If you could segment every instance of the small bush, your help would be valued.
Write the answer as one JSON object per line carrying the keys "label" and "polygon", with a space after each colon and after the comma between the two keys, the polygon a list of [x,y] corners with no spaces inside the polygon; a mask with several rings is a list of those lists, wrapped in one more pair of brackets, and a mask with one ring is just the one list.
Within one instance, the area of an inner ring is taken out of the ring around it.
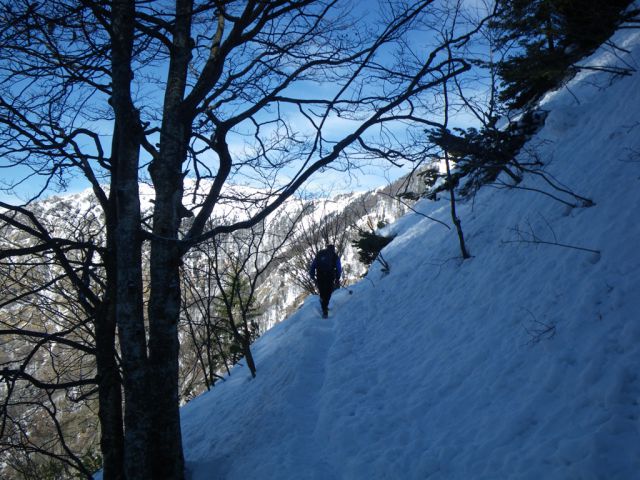
{"label": "small bush", "polygon": [[393,240],[393,236],[389,237],[380,235],[374,232],[362,229],[358,229],[358,239],[353,241],[352,244],[357,250],[360,261],[368,266],[372,264],[378,256],[381,250]]}

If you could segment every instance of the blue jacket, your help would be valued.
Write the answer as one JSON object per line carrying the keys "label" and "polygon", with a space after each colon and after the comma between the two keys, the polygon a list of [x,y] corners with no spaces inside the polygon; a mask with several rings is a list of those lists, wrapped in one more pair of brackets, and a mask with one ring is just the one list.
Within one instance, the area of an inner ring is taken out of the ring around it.
{"label": "blue jacket", "polygon": [[[340,258],[334,250],[334,253],[336,261],[335,266],[335,279],[340,279],[342,271],[341,262]],[[316,279],[317,261],[318,257],[317,254],[312,262],[310,268],[309,273],[312,279]]]}

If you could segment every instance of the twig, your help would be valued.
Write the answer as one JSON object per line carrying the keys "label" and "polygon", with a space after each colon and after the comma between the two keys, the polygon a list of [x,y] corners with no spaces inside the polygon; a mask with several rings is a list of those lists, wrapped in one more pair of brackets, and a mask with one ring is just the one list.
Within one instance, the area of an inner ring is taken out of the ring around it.
{"label": "twig", "polygon": [[509,185],[503,182],[499,182],[501,183],[496,183],[492,185],[496,188],[508,188],[529,191],[537,192],[550,197],[559,202],[572,208],[575,208],[579,205],[572,203],[568,202],[548,192],[538,189],[516,185]]}
{"label": "twig", "polygon": [[556,332],[556,325],[549,323],[545,323],[537,319],[530,310],[523,308],[532,318],[532,322],[535,328],[529,328],[523,324],[523,328],[530,337],[530,339],[527,343],[527,345],[533,345],[538,343],[544,339],[552,339]]}
{"label": "twig", "polygon": [[451,230],[450,226],[444,222],[434,218],[416,210],[414,207],[403,201],[399,197],[391,195],[385,192],[380,192],[381,194],[390,198],[394,199],[406,207],[412,212],[418,215],[440,224],[447,228],[447,229]]}
{"label": "twig", "polygon": [[577,65],[576,68],[582,70],[586,70],[604,72],[613,74],[615,76],[630,76],[635,70],[631,68],[611,67],[603,67],[587,66],[583,66]]}
{"label": "twig", "polygon": [[530,224],[529,225],[530,230],[529,234],[530,238],[526,238],[524,232],[518,228],[518,226],[512,229],[518,237],[518,240],[506,240],[501,242],[504,244],[516,243],[535,244],[542,244],[555,246],[598,254],[602,253],[599,250],[561,243],[555,240],[555,233],[547,221],[547,225],[551,231],[555,241],[550,241],[544,240],[537,236]]}
{"label": "twig", "polygon": [[376,260],[382,265],[381,272],[386,275],[390,272],[390,265],[387,260],[383,257],[382,253],[381,252],[377,254]]}

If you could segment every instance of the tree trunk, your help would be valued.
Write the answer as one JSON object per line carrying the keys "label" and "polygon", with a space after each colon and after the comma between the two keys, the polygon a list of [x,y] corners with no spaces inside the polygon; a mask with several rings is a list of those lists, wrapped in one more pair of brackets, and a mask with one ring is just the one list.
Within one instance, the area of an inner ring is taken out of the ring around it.
{"label": "tree trunk", "polygon": [[176,5],[176,20],[173,30],[173,42],[164,100],[163,119],[160,135],[159,155],[154,159],[149,168],[155,191],[155,203],[153,217],[153,238],[151,242],[149,316],[149,349],[152,384],[152,436],[153,478],[180,480],[184,479],[184,461],[182,449],[179,409],[179,349],[178,326],[181,298],[179,269],[183,252],[178,240],[182,208],[183,186],[182,164],[186,161],[193,113],[184,111],[182,107],[185,91],[188,65],[191,58],[191,28],[192,0],[177,0]]}
{"label": "tree trunk", "polygon": [[246,362],[252,376],[252,378],[255,378],[257,373],[257,369],[251,350],[251,338],[249,332],[246,332],[244,336],[241,338],[243,353]]}
{"label": "tree trunk", "polygon": [[452,221],[456,228],[460,249],[463,259],[468,259],[470,256],[467,250],[460,219],[457,215],[455,193],[455,187],[452,178],[451,173],[449,156],[447,151],[445,151],[445,161],[447,178],[447,182],[449,186],[450,200],[450,209]]}
{"label": "tree trunk", "polygon": [[179,409],[178,366],[179,345],[177,325],[179,317],[180,301],[180,292],[177,256],[175,254],[175,245],[162,245],[160,240],[152,246],[153,251],[151,256],[153,264],[151,279],[152,292],[149,303],[150,337],[149,343],[151,376],[151,400],[150,407],[152,414],[152,464],[153,478],[175,479],[180,480],[184,475],[184,464],[182,450]]}
{"label": "tree trunk", "polygon": [[[147,455],[149,418],[146,339],[143,312],[143,303],[141,239],[139,234],[140,214],[137,174],[137,150],[133,148],[121,148],[117,149],[124,155],[118,158],[118,174],[113,174],[112,178],[118,178],[113,184],[116,190],[118,223],[115,234],[117,249],[115,253],[117,271],[115,308],[122,359],[123,380],[125,403],[125,478],[149,478],[148,471],[149,460]],[[127,163],[127,160],[134,156],[135,160]],[[120,173],[125,173],[124,179],[120,179]],[[126,172],[128,166],[130,171]]]}
{"label": "tree trunk", "polygon": [[121,382],[116,358],[115,345],[115,310],[111,295],[107,294],[96,319],[95,331],[97,352],[96,357],[99,386],[99,418],[101,429],[101,437],[100,441],[103,460],[103,480],[124,480],[124,436],[123,427]]}
{"label": "tree trunk", "polygon": [[125,406],[124,419],[125,429],[124,472],[127,479],[149,479],[148,435],[149,423],[147,356],[143,309],[142,264],[140,225],[141,221],[139,197],[138,169],[141,140],[141,125],[131,98],[131,82],[133,75],[131,68],[135,11],[135,0],[117,0],[112,5],[112,77],[113,91],[111,102],[115,115],[112,157],[111,197],[115,203],[114,251],[116,272],[115,311],[121,352]]}
{"label": "tree trunk", "polygon": [[184,462],[182,448],[179,409],[179,347],[178,326],[181,304],[180,270],[182,251],[178,242],[178,235],[181,219],[183,188],[181,166],[186,154],[190,130],[179,121],[180,115],[176,112],[172,113],[165,111],[165,120],[161,135],[161,154],[151,165],[150,170],[155,190],[155,202],[153,218],[153,239],[151,243],[150,268],[150,293],[148,310],[149,326],[149,355],[152,386],[151,391],[152,433],[154,440],[152,444],[153,478],[180,480],[184,478]]}
{"label": "tree trunk", "polygon": [[152,385],[151,389],[152,433],[154,440],[152,444],[153,478],[176,479],[183,479],[183,461],[179,412],[178,363],[179,351],[178,326],[181,301],[180,279],[179,270],[181,252],[177,243],[178,228],[180,223],[180,209],[182,198],[182,176],[180,170],[181,162],[169,162],[165,161],[154,166],[152,175],[156,192],[153,229],[154,237],[151,246],[149,316],[149,350]]}
{"label": "tree trunk", "polygon": [[[445,147],[444,152],[444,157],[446,169],[446,175],[450,196],[450,210],[452,221],[455,225],[461,252],[463,259],[467,259],[470,258],[466,245],[460,219],[457,215],[455,192],[455,187],[452,176],[451,171],[449,151]],[[446,80],[443,84],[444,110],[444,119],[443,130],[446,134],[449,120],[449,109],[450,105],[449,101],[448,86]],[[447,46],[447,50],[450,60],[452,55],[449,43]],[[449,75],[451,72],[451,67],[449,64]]]}

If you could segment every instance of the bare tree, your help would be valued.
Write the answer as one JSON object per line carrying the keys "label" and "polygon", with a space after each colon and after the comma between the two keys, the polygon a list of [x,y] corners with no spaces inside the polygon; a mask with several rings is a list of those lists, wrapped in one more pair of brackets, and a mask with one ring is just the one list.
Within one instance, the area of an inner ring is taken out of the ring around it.
{"label": "bare tree", "polygon": [[[40,178],[42,188],[21,207],[4,202],[2,220],[10,224],[15,214],[29,215],[33,199],[55,187],[65,188],[74,176],[81,175],[90,184],[105,223],[105,238],[86,248],[100,253],[101,283],[73,267],[63,239],[54,239],[49,229],[20,222],[15,225],[42,251],[54,256],[72,285],[73,295],[83,303],[94,329],[105,478],[184,478],[179,412],[179,320],[181,308],[180,267],[184,255],[198,244],[224,234],[260,224],[313,175],[333,165],[348,170],[359,157],[355,150],[393,155],[387,138],[369,148],[388,122],[417,120],[411,101],[471,67],[463,58],[447,56],[447,45],[467,38],[467,31],[405,57],[402,50],[411,31],[429,15],[434,0],[383,3],[379,23],[365,30],[353,27],[352,2],[324,0],[137,2],[133,0],[53,0],[48,2],[18,1],[0,6],[2,56],[0,60],[0,155],[11,173],[8,188]],[[255,207],[249,217],[208,227],[206,221],[226,204],[224,185],[244,180],[263,181],[272,191],[243,198]],[[194,177],[192,223],[181,229],[182,220],[187,215],[185,177]],[[154,202],[148,219],[142,208],[141,180],[152,182]],[[21,245],[3,251],[4,258],[19,259],[26,253]],[[338,118],[346,123],[337,137],[330,128]],[[150,254],[143,255],[143,244],[148,244]],[[124,410],[120,412],[120,381]],[[325,88],[309,89],[314,83]]]}
{"label": "bare tree", "polygon": [[[92,411],[95,407],[94,394],[99,384],[96,371],[94,331],[91,327],[92,315],[91,298],[73,296],[73,279],[88,283],[94,280],[101,283],[92,241],[102,233],[102,225],[90,212],[61,205],[49,213],[46,225],[33,217],[15,212],[0,215],[4,221],[0,243],[0,338],[3,353],[0,357],[0,389],[2,400],[0,407],[0,454],[3,460],[3,476],[17,471],[22,478],[43,478],[46,473],[78,471],[88,477],[97,466],[86,462],[87,458],[94,458],[98,444],[96,436],[97,420]],[[56,225],[63,217],[72,231],[75,240],[51,238],[33,244],[24,233],[25,228],[57,230]],[[14,261],[7,256],[7,251],[21,249],[20,261]],[[59,256],[49,250],[63,250],[67,263],[59,265]],[[84,418],[89,424],[83,424],[78,418]]]}
{"label": "bare tree", "polygon": [[[257,370],[251,351],[250,346],[260,333],[259,318],[262,312],[257,293],[261,280],[271,270],[274,263],[280,261],[279,254],[291,240],[299,222],[301,211],[296,216],[288,217],[286,223],[279,222],[275,227],[269,230],[264,221],[249,229],[222,235],[202,243],[192,250],[183,267],[183,280],[185,287],[184,313],[193,351],[202,372],[207,390],[218,379],[223,378],[220,374],[223,370],[229,375],[231,365],[244,358],[254,378]],[[182,363],[190,370],[189,363],[182,357]],[[190,391],[190,384],[182,386]]]}
{"label": "bare tree", "polygon": [[231,362],[228,355],[229,339],[225,319],[217,314],[216,300],[219,296],[218,286],[214,276],[215,254],[212,242],[204,242],[196,247],[186,256],[182,270],[183,293],[182,312],[183,319],[181,323],[185,337],[181,346],[181,398],[189,399],[204,388],[210,389],[217,379],[222,378],[220,372],[230,373]]}
{"label": "bare tree", "polygon": [[[460,219],[457,213],[455,191],[455,185],[452,178],[451,169],[451,161],[448,149],[445,148],[443,152],[446,171],[446,177],[449,188],[450,212],[452,221],[455,226],[459,242],[460,251],[463,259],[467,259],[470,258],[465,241]],[[449,95],[449,91],[448,82],[444,81],[442,88],[444,103],[444,119],[443,130],[446,131],[449,121],[450,110]],[[447,48],[447,49],[451,57],[451,49]]]}

